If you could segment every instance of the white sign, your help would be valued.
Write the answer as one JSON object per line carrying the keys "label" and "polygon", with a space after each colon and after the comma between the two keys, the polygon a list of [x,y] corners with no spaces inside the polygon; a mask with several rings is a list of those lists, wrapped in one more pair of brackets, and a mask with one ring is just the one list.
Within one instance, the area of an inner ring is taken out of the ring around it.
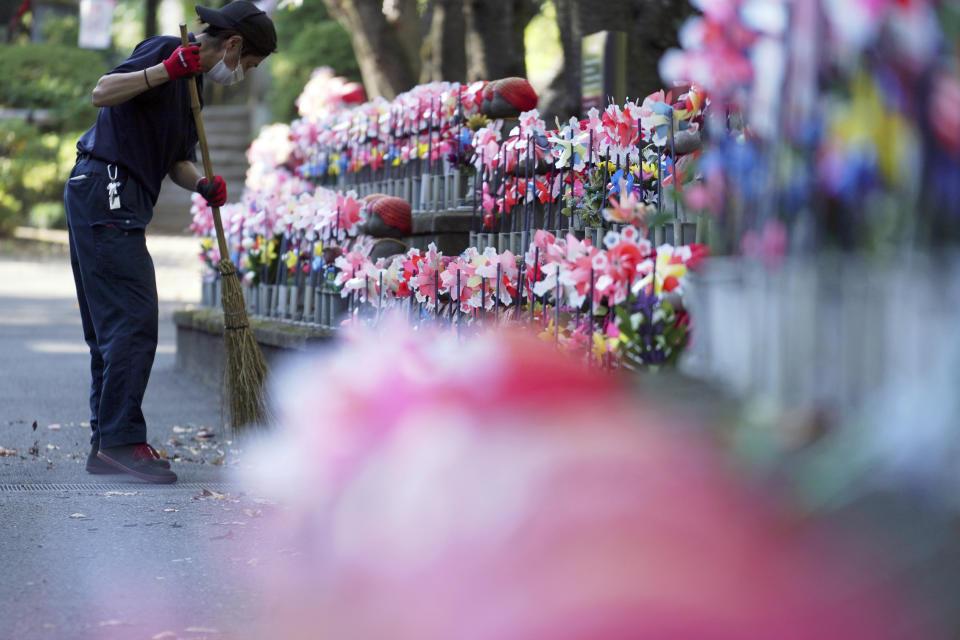
{"label": "white sign", "polygon": [[604,31],[582,37],[582,65],[581,74],[582,108],[584,115],[591,107],[595,107],[602,112],[606,105],[604,90],[604,56],[608,33]]}
{"label": "white sign", "polygon": [[80,0],[79,39],[78,44],[80,48],[97,49],[107,49],[111,42],[111,30],[116,0]]}

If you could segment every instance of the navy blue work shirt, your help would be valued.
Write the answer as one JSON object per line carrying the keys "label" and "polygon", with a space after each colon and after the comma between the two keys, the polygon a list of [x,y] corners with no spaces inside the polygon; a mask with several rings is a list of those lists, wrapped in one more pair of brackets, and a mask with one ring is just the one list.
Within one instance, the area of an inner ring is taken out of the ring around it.
{"label": "navy blue work shirt", "polygon": [[[165,82],[118,105],[100,108],[96,122],[79,140],[77,147],[80,152],[87,153],[100,160],[122,166],[147,192],[155,205],[163,179],[176,162],[185,160],[196,161],[195,149],[198,139],[190,102],[189,82],[194,82],[194,78],[182,78],[172,82]],[[170,55],[182,42],[179,38],[171,36],[156,36],[139,43],[130,57],[107,74],[140,71],[160,63]],[[202,74],[198,90],[202,97]]]}

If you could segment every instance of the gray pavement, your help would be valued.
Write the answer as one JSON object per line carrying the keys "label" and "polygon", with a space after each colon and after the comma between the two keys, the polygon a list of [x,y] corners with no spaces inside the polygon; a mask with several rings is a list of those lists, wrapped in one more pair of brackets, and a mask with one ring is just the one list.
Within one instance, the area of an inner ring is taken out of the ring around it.
{"label": "gray pavement", "polygon": [[204,381],[186,378],[174,369],[174,328],[170,318],[173,310],[196,299],[199,289],[193,239],[150,237],[161,291],[160,345],[144,404],[151,443],[171,458],[180,483],[167,486],[150,485],[124,475],[90,476],[83,469],[89,446],[87,398],[89,361],[82,334],[63,237],[55,234],[41,242],[25,239],[0,245],[0,639],[242,638],[257,595],[246,575],[269,552],[261,525],[263,511],[272,508],[254,496],[242,495],[235,481],[238,465],[242,464],[242,447],[222,426],[218,389]]}

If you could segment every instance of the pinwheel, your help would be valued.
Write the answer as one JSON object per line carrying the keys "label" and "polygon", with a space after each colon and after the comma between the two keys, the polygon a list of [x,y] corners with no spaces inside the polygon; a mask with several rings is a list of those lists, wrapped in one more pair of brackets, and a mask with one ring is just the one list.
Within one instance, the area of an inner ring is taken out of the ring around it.
{"label": "pinwheel", "polygon": [[553,155],[556,160],[554,165],[559,169],[571,168],[575,171],[582,171],[586,163],[587,143],[589,139],[589,132],[581,131],[577,119],[571,119],[570,123],[553,134],[546,137],[553,145]]}

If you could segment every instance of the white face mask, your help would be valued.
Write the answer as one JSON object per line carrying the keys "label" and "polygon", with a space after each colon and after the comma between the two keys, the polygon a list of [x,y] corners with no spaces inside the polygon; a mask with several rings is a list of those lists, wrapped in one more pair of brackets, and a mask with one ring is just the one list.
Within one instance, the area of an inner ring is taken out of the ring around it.
{"label": "white face mask", "polygon": [[207,74],[213,81],[226,86],[230,86],[243,80],[244,76],[243,64],[238,60],[236,69],[230,70],[224,62],[226,54],[226,50],[222,59],[213,66]]}

